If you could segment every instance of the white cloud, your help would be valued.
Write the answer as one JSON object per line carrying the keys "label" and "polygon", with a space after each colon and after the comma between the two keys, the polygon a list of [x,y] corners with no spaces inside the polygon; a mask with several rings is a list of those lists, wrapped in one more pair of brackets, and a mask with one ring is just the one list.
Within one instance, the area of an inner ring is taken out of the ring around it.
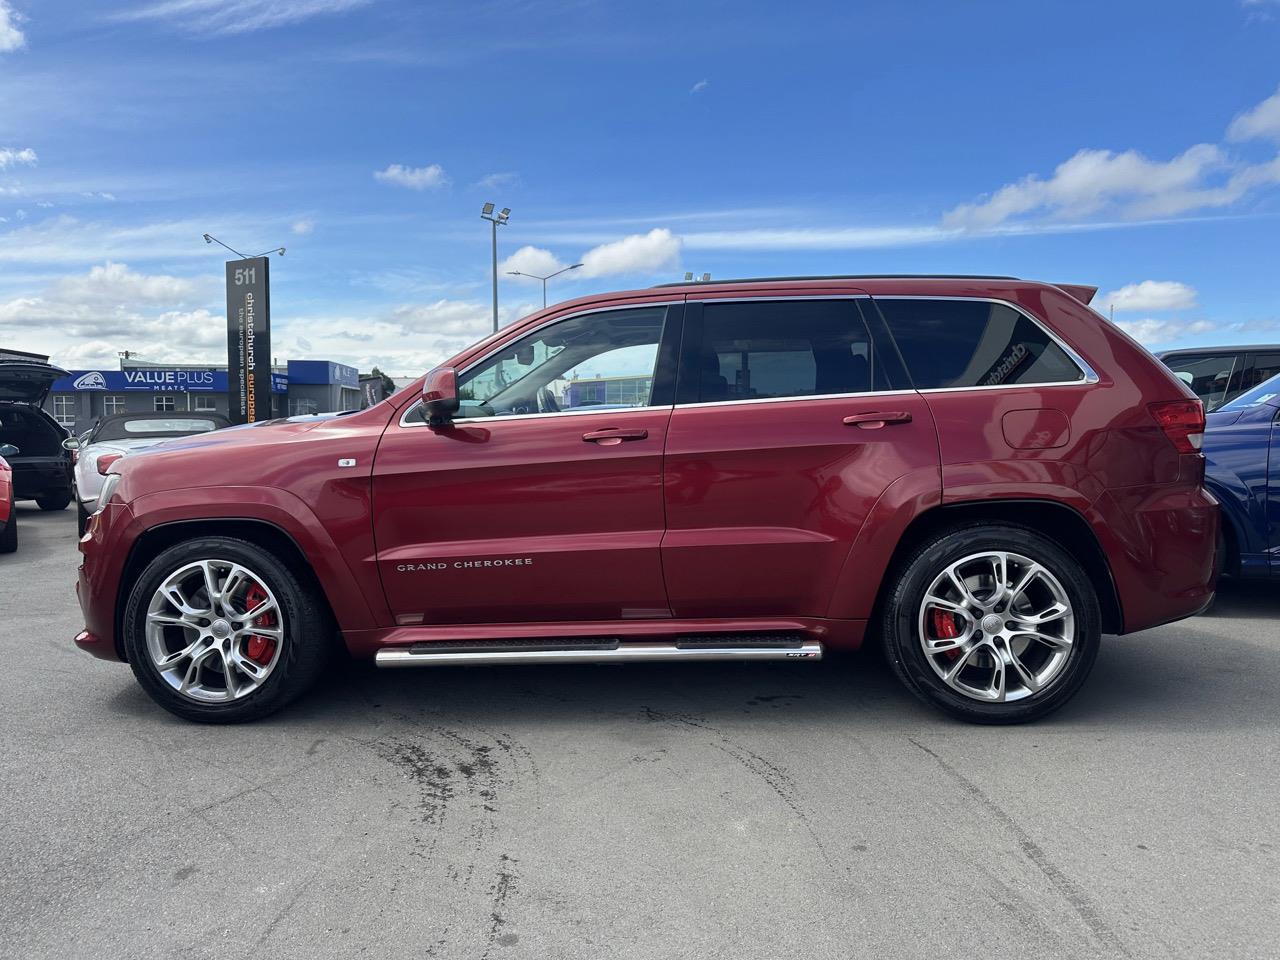
{"label": "white cloud", "polygon": [[374,172],[374,177],[379,181],[416,190],[437,189],[448,185],[450,181],[442,167],[438,164],[415,168],[399,164],[391,164],[386,169]]}
{"label": "white cloud", "polygon": [[1253,108],[1241,114],[1234,119],[1227,131],[1229,139],[1233,141],[1243,141],[1262,138],[1280,140],[1280,87],[1274,94]]}
{"label": "white cloud", "polygon": [[26,43],[25,35],[17,25],[21,18],[12,8],[7,0],[0,0],[0,52],[10,52],[23,48]]}
{"label": "white cloud", "polygon": [[615,274],[654,273],[674,267],[678,261],[681,248],[681,240],[666,228],[656,228],[645,234],[638,234],[598,246],[586,252],[581,259],[583,266],[580,274],[585,277],[598,277]]}
{"label": "white cloud", "polygon": [[[504,275],[512,270],[537,276],[547,276],[566,267],[551,251],[533,246],[525,246],[514,252],[500,264],[500,272]],[[515,278],[519,280],[527,278]]]}
{"label": "white cloud", "polygon": [[515,172],[494,172],[483,177],[475,184],[476,188],[491,190],[513,188],[520,185],[520,175]]}
{"label": "white cloud", "polygon": [[155,21],[170,24],[186,32],[211,36],[239,34],[286,25],[323,15],[340,13],[368,5],[372,0],[250,0],[163,0],[117,13],[112,19],[123,21]]}
{"label": "white cloud", "polygon": [[1183,338],[1199,334],[1220,330],[1222,325],[1206,320],[1185,321],[1179,320],[1163,320],[1146,318],[1134,321],[1117,321],[1116,325],[1140,342],[1147,346],[1159,346],[1170,345]]}
{"label": "white cloud", "polygon": [[710,84],[708,79],[702,79],[697,82],[690,88],[690,94],[697,94],[706,90]]}
{"label": "white cloud", "polygon": [[[38,157],[35,151],[29,148],[17,149],[7,148],[0,148],[0,171],[18,165],[34,166],[38,161]],[[3,27],[3,19],[2,0],[0,0],[0,27]]]}
{"label": "white cloud", "polygon": [[1138,283],[1129,284],[1095,298],[1094,305],[1101,311],[1105,313],[1112,308],[1118,312],[1138,312],[1187,309],[1196,306],[1196,290],[1189,285],[1175,281],[1144,280]]}
{"label": "white cloud", "polygon": [[315,224],[313,220],[308,218],[302,218],[294,222],[290,228],[292,233],[296,235],[303,236],[311,234],[314,230]]}

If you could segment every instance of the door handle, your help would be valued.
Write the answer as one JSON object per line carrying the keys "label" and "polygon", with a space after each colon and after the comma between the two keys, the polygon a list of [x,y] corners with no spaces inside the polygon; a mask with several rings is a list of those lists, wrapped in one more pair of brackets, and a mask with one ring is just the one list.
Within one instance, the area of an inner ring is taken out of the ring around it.
{"label": "door handle", "polygon": [[909,423],[913,420],[910,412],[899,411],[897,412],[871,412],[851,415],[843,418],[843,423],[866,430],[879,429],[887,425],[894,424]]}
{"label": "door handle", "polygon": [[593,442],[602,446],[610,446],[617,445],[625,441],[646,439],[648,435],[647,429],[636,429],[602,428],[582,435],[582,439],[586,442]]}

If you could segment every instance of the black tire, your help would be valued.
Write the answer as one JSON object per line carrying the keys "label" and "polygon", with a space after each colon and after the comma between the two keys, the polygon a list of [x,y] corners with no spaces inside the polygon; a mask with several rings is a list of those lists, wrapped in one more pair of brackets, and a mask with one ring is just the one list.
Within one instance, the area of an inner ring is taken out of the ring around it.
{"label": "black tire", "polygon": [[[1101,615],[1095,589],[1085,570],[1060,544],[1029,528],[1014,525],[976,522],[944,530],[917,548],[889,576],[881,623],[886,656],[893,670],[905,686],[919,698],[953,716],[973,723],[1012,724],[1037,720],[1062,706],[1080,689],[1096,660],[1101,638]],[[1021,699],[1002,702],[983,701],[954,690],[935,671],[919,637],[919,620],[925,595],[933,581],[952,564],[985,550],[1014,552],[1043,566],[1057,579],[1071,605],[1074,618],[1074,637],[1064,663],[1045,687]]]}
{"label": "black tire", "polygon": [[59,511],[65,509],[70,503],[72,499],[71,492],[67,492],[52,494],[36,498],[36,502],[39,508],[44,511]]}
{"label": "black tire", "polygon": [[0,534],[0,554],[14,553],[17,549],[18,544],[17,533],[17,515],[16,506],[11,505],[9,518]]}
{"label": "black tire", "polygon": [[[313,587],[297,578],[274,554],[250,542],[228,537],[212,536],[182,542],[164,551],[149,563],[131,589],[123,617],[125,654],[140,685],[160,706],[183,719],[207,723],[238,723],[256,720],[282,708],[310,688],[323,671],[333,649],[335,632],[328,609]],[[166,682],[152,660],[146,644],[145,618],[153,594],[170,574],[193,561],[209,559],[234,562],[250,569],[276,596],[284,617],[284,634],[278,661],[259,687],[238,700],[213,703],[190,700]]]}
{"label": "black tire", "polygon": [[83,504],[77,500],[77,521],[78,535],[83,537],[86,531],[90,515]]}

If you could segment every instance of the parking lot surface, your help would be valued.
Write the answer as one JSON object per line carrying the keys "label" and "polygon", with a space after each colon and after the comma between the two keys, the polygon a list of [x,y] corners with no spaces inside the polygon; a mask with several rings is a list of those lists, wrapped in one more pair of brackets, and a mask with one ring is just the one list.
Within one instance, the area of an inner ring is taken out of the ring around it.
{"label": "parking lot surface", "polygon": [[275,717],[248,727],[204,727],[181,722],[150,703],[125,666],[97,661],[75,649],[75,513],[45,514],[20,504],[20,552],[0,559],[3,816],[0,831],[0,942],[11,957],[746,958],[1275,957],[1280,939],[1280,596],[1265,586],[1226,585],[1209,615],[1125,638],[1108,638],[1086,689],[1062,711],[1031,727],[983,728],[953,722],[914,702],[870,652],[808,664],[553,666],[380,672],[365,664],[341,664],[315,693]]}

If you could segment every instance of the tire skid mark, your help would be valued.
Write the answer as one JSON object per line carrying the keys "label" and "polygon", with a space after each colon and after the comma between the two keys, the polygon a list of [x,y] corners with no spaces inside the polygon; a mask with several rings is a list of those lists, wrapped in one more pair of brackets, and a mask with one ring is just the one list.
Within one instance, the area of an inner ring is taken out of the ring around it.
{"label": "tire skid mark", "polygon": [[848,879],[852,867],[839,865],[832,857],[812,821],[812,817],[806,806],[803,794],[791,776],[781,767],[742,744],[701,718],[675,714],[665,714],[645,706],[643,710],[647,721],[689,727],[708,733],[713,737],[711,745],[732,758],[753,775],[764,782],[793,814],[809,835],[815,848],[837,879]]}
{"label": "tire skid mark", "polygon": [[[517,937],[502,930],[508,924],[505,907],[516,888],[515,858],[500,849],[498,817],[504,796],[527,779],[537,779],[537,769],[530,752],[511,735],[459,730],[439,725],[422,730],[420,724],[417,729],[386,736],[372,744],[377,753],[411,781],[417,791],[418,824],[413,836],[417,856],[426,859],[442,879],[457,886],[459,904],[482,898],[487,903],[481,952],[486,958],[495,944],[502,946]],[[460,927],[476,919],[467,909],[453,911],[442,923],[423,952],[429,957],[451,954],[461,945],[454,943]]]}
{"label": "tire skid mark", "polygon": [[980,806],[990,814],[1011,834],[1026,857],[1046,878],[1089,929],[1097,940],[1115,954],[1122,956],[1129,955],[1121,940],[1104,918],[1099,908],[1078,884],[1064,873],[1018,822],[976,784],[934,751],[912,737],[907,737],[910,743],[933,759],[942,770],[968,795]]}

